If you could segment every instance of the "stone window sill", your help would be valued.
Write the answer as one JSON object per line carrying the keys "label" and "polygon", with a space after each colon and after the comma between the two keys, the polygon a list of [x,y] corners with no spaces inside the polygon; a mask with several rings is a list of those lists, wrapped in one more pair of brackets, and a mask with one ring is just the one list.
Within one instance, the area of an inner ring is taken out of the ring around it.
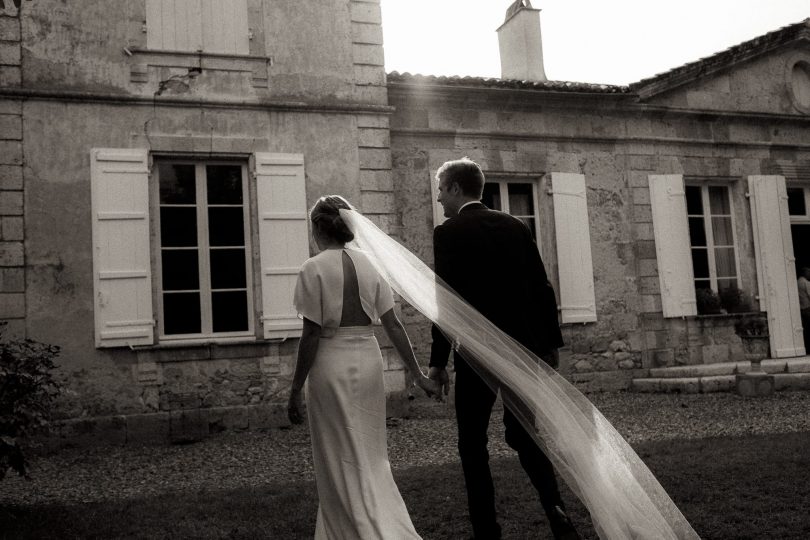
{"label": "stone window sill", "polygon": [[135,348],[139,361],[162,363],[211,360],[238,358],[256,358],[270,356],[277,356],[279,343],[275,342],[262,340],[262,341],[244,339],[230,342],[198,341],[163,343],[155,345]]}
{"label": "stone window sill", "polygon": [[765,316],[765,312],[755,311],[750,312],[732,313],[710,314],[700,314],[693,317],[696,322],[702,326],[726,326],[733,325],[738,320],[744,317],[755,316]]}
{"label": "stone window sill", "polygon": [[272,57],[267,56],[209,53],[198,51],[176,51],[147,49],[138,47],[124,48],[124,53],[130,57],[130,78],[131,82],[143,83],[148,81],[148,67],[169,67],[215,71],[227,71],[248,72],[252,73],[252,86],[258,88],[267,88],[268,84],[269,68],[272,64]]}

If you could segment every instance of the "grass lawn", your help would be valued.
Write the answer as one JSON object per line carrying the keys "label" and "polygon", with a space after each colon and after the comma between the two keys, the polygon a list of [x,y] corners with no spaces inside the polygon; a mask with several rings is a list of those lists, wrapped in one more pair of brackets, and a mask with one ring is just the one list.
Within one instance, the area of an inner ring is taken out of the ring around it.
{"label": "grass lawn", "polygon": [[[639,444],[635,448],[703,539],[810,539],[810,432],[775,435],[692,440]],[[176,492],[150,498],[66,506],[0,507],[0,538],[248,538],[311,539],[318,500],[313,482],[222,491]],[[427,540],[464,538],[470,535],[461,468],[456,465],[419,467],[396,471],[395,476],[418,531]],[[533,539],[550,537],[536,496],[515,459],[502,459],[492,462],[504,539]],[[564,496],[574,520],[585,538],[596,538],[584,507],[565,489]]]}

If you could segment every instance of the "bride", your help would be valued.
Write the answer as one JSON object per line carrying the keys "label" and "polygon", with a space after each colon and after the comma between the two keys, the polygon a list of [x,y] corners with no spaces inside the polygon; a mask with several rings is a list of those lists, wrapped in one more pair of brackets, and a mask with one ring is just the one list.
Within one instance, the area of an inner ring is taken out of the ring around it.
{"label": "bride", "polygon": [[[311,214],[314,235],[320,246],[322,231],[346,227],[346,233],[321,246],[330,248],[303,264],[294,301],[305,322],[290,402],[290,421],[301,422],[301,388],[308,373],[308,408],[320,505],[315,538],[418,539],[390,472],[385,443],[384,402],[380,378],[379,351],[368,330],[359,338],[359,323],[367,324],[383,314],[383,326],[395,337],[401,324],[392,316],[388,285],[441,329],[466,361],[493,390],[504,389],[501,398],[553,464],[560,475],[588,509],[596,531],[602,539],[653,540],[691,540],[699,537],[646,466],[604,416],[567,380],[469,306],[416,257],[356,211],[340,196],[321,197]],[[429,395],[439,392],[420,372],[406,337],[392,338],[392,342],[418,383]],[[367,319],[353,319],[361,311],[345,307],[357,297]],[[355,327],[347,330],[341,322],[346,315]],[[352,236],[357,250],[343,249]],[[361,375],[366,368],[375,373],[367,379]],[[388,323],[381,309],[388,309]]]}
{"label": "bride", "polygon": [[392,291],[364,253],[344,246],[354,238],[338,211],[352,208],[341,196],[321,197],[310,212],[313,236],[321,252],[304,263],[299,274],[294,297],[295,306],[304,321],[288,410],[291,423],[302,423],[302,387],[307,379],[307,409],[311,434],[313,459],[319,502],[315,539],[387,539],[396,540],[419,539],[393,478],[387,452],[382,356],[370,324],[379,321],[416,384],[429,395],[440,396],[440,386],[421,372],[404,328],[395,313]]}

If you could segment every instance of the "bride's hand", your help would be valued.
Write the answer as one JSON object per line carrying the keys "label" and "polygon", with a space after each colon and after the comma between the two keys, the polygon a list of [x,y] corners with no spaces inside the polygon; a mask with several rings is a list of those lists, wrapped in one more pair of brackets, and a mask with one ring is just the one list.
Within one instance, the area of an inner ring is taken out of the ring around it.
{"label": "bride's hand", "polygon": [[288,418],[293,425],[297,425],[303,423],[303,404],[300,390],[298,391],[291,391],[288,403]]}
{"label": "bride's hand", "polygon": [[415,383],[430,397],[438,401],[442,401],[442,386],[437,382],[424,375],[419,375]]}

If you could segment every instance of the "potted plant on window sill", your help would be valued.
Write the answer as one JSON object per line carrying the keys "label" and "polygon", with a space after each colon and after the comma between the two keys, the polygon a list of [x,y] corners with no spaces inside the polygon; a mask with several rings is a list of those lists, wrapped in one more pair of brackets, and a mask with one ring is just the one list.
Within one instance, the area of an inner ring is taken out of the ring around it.
{"label": "potted plant on window sill", "polygon": [[761,372],[761,360],[768,357],[769,351],[769,337],[767,320],[761,314],[756,314],[743,317],[735,323],[735,331],[741,340],[745,359],[751,363],[751,371],[756,373]]}

